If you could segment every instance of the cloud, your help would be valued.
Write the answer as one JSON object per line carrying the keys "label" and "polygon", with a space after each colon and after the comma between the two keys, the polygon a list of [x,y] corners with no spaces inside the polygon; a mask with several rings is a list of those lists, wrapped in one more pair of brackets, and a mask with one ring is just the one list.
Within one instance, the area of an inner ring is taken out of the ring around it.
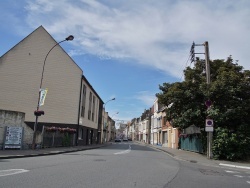
{"label": "cloud", "polygon": [[[224,59],[230,55],[239,60],[239,64],[246,68],[250,68],[248,62],[248,51],[250,48],[250,37],[249,33],[250,25],[249,19],[250,15],[250,4],[248,1],[240,0],[236,2],[232,0],[217,1],[213,0],[209,1],[197,1],[193,0],[185,1],[158,1],[153,3],[149,0],[139,1],[134,0],[122,1],[112,1],[108,0],[104,1],[82,0],[75,1],[65,0],[58,1],[42,0],[28,1],[26,8],[27,14],[26,21],[31,27],[35,28],[42,24],[52,35],[61,38],[70,33],[75,34],[74,46],[75,44],[78,50],[70,52],[73,55],[90,54],[99,56],[101,58],[115,59],[121,62],[131,60],[136,63],[154,68],[166,72],[166,74],[179,78],[184,67],[183,66],[187,59],[192,42],[199,44],[209,41],[211,59]],[[204,52],[204,47],[195,47],[196,52]],[[201,54],[200,58],[205,58]]]}
{"label": "cloud", "polygon": [[140,91],[140,93],[139,91],[135,97],[136,99],[140,101],[144,104],[148,106],[152,106],[153,102],[154,104],[155,98],[156,100],[155,94],[151,94],[147,91]]}

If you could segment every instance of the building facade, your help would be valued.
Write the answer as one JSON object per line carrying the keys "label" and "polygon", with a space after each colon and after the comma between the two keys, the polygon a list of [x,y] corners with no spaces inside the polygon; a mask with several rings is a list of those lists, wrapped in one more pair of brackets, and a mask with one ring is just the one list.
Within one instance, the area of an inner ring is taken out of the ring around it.
{"label": "building facade", "polygon": [[[35,122],[34,110],[36,110],[39,94],[39,88],[41,80],[41,76],[46,55],[51,48],[57,43],[45,29],[41,26],[33,32],[6,53],[0,58],[0,105],[2,109],[16,111],[25,112],[25,122]],[[78,66],[64,50],[60,45],[57,45],[49,55],[48,55],[44,69],[43,81],[42,88],[48,88],[48,93],[46,97],[45,104],[39,108],[45,111],[45,115],[38,118],[41,125],[44,122],[78,125],[78,113],[80,94],[81,77],[83,72]]]}
{"label": "building facade", "polygon": [[[103,104],[101,99],[87,80],[83,75],[83,71],[64,50],[54,38],[45,30],[43,26],[40,26],[20,42],[3,55],[0,58],[0,106],[2,110],[9,111],[19,112],[23,113],[25,118],[23,125],[28,128],[23,130],[30,133],[34,126],[35,118],[34,113],[37,107],[39,96],[39,87],[42,81],[41,89],[48,89],[44,105],[39,107],[45,114],[38,118],[37,130],[38,134],[36,142],[39,143],[43,141],[43,137],[44,127],[57,127],[52,130],[74,130],[74,145],[78,144],[81,145],[100,143],[101,137],[101,127]],[[32,139],[25,141],[30,143]]]}
{"label": "building facade", "polygon": [[78,145],[88,145],[100,143],[100,126],[101,114],[103,102],[99,96],[91,85],[88,81],[85,76],[82,76],[81,92],[80,109],[79,123],[78,130]]}

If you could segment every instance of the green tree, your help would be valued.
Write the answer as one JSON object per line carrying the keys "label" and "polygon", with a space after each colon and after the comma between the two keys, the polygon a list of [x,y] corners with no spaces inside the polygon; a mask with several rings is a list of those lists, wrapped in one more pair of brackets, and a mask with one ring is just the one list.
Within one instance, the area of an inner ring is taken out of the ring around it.
{"label": "green tree", "polygon": [[[172,121],[174,126],[184,129],[191,125],[204,128],[205,124],[205,120],[209,115],[214,121],[215,126],[213,151],[215,158],[224,158],[232,160],[237,159],[241,159],[250,155],[250,107],[250,70],[244,70],[243,67],[233,62],[231,56],[226,60],[215,60],[210,62],[211,83],[207,86],[206,79],[205,61],[203,60],[197,61],[193,68],[189,67],[184,71],[185,78],[183,82],[165,83],[159,86],[160,92],[155,95],[158,97],[159,102],[167,106],[166,113],[167,119]],[[212,106],[208,111],[205,102],[208,99],[212,101]],[[223,148],[228,151],[225,157],[223,152]],[[227,136],[225,136],[225,132],[227,132]]]}

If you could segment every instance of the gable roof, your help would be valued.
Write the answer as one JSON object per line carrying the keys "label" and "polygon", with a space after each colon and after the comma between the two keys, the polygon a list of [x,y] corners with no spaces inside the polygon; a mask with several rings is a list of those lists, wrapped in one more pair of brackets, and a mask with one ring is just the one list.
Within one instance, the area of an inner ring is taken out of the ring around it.
{"label": "gable roof", "polygon": [[[21,43],[31,35],[35,32],[41,29],[45,31],[48,35],[48,37],[49,35],[54,42],[55,40],[55,43],[58,43],[49,33],[42,25],[40,26],[24,38],[11,48],[1,56],[0,55],[0,59],[2,58],[11,51],[17,46]],[[60,46],[60,47],[67,55],[78,68],[83,72],[83,71],[68,54],[60,45],[61,44],[57,45]]]}

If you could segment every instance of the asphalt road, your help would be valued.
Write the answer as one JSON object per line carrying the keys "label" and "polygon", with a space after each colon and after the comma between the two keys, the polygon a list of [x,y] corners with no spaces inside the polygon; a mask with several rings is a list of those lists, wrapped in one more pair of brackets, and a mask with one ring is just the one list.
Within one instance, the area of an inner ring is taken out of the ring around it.
{"label": "asphalt road", "polygon": [[163,152],[155,150],[151,148],[130,142],[115,143],[107,147],[96,149],[63,154],[37,157],[10,159],[0,160],[0,188],[7,188],[11,187],[20,188],[38,188],[43,187],[78,188],[161,188],[174,187],[178,188],[197,187],[207,188],[214,187],[226,188],[241,187],[250,187],[250,172],[242,169],[238,170],[211,166],[207,166],[174,159],[170,156]]}

